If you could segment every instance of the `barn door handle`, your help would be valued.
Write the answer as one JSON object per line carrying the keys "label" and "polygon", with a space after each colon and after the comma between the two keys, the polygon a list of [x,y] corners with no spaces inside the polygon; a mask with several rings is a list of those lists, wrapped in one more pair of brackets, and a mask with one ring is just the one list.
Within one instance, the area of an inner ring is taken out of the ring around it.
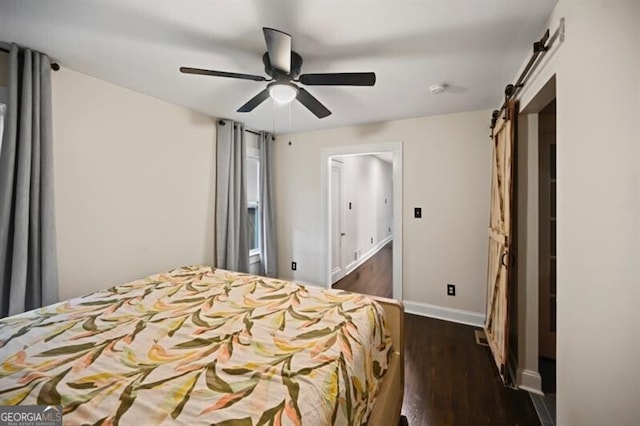
{"label": "barn door handle", "polygon": [[[515,262],[515,257],[509,251],[505,251],[502,256],[501,258],[501,262],[504,267],[510,266],[514,266]],[[505,262],[505,257],[507,257],[509,262],[508,265]]]}

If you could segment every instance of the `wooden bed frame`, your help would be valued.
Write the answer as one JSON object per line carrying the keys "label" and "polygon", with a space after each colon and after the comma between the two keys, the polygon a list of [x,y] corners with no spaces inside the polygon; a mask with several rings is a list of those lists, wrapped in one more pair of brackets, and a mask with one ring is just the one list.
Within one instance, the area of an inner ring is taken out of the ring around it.
{"label": "wooden bed frame", "polygon": [[396,300],[370,296],[382,306],[386,315],[387,327],[391,335],[393,345],[389,368],[384,377],[381,386],[375,405],[367,423],[372,426],[385,425],[396,425],[400,424],[401,413],[404,391],[404,308],[402,303]]}

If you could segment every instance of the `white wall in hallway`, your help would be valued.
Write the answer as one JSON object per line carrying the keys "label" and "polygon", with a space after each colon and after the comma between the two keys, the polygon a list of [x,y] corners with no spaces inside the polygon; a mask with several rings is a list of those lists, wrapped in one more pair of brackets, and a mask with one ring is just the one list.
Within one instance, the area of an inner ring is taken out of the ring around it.
{"label": "white wall in hallway", "polygon": [[[392,165],[372,155],[357,155],[336,157],[343,162],[345,219],[345,236],[343,241],[345,245],[347,272],[351,270],[357,260],[375,249],[380,242],[392,235],[392,220]],[[351,209],[347,208],[351,202]]]}

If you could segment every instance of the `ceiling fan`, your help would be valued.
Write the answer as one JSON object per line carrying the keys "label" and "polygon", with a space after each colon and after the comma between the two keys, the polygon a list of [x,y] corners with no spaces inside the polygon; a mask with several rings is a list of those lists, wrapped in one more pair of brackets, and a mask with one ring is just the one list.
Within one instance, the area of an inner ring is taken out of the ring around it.
{"label": "ceiling fan", "polygon": [[237,110],[239,112],[248,112],[252,111],[269,97],[282,104],[297,100],[319,118],[330,116],[331,111],[306,90],[297,84],[310,85],[361,86],[374,86],[376,79],[375,73],[371,72],[355,73],[336,73],[300,74],[302,62],[302,57],[297,53],[291,50],[291,36],[284,32],[270,28],[262,28],[268,51],[262,56],[266,74],[270,76],[270,79],[262,76],[187,67],[180,67],[181,73],[242,79],[262,82],[263,81],[269,82],[264,89]]}

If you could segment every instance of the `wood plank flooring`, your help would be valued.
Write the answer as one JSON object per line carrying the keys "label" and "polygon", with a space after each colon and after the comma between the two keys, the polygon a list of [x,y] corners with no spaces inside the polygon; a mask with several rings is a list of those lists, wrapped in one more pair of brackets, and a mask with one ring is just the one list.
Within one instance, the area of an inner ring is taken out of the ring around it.
{"label": "wood plank flooring", "polygon": [[392,297],[392,243],[388,243],[371,258],[349,274],[334,284],[332,287],[375,296],[390,298]]}
{"label": "wood plank flooring", "polygon": [[[531,400],[526,392],[505,388],[500,381],[488,348],[475,343],[474,327],[409,314],[405,314],[405,389],[402,414],[406,416],[410,426],[451,426],[455,425],[470,426],[527,426],[540,424]],[[391,269],[391,247],[383,249],[352,273],[336,283],[333,287],[373,295],[391,297],[392,274]]]}
{"label": "wood plank flooring", "polygon": [[405,314],[405,391],[402,411],[411,426],[427,426],[454,425],[519,426],[540,425],[535,409],[527,392],[505,388],[501,383],[488,348],[475,343],[474,327],[409,314]]}

